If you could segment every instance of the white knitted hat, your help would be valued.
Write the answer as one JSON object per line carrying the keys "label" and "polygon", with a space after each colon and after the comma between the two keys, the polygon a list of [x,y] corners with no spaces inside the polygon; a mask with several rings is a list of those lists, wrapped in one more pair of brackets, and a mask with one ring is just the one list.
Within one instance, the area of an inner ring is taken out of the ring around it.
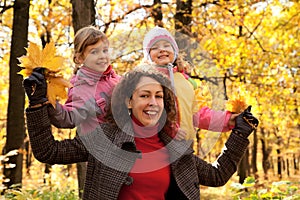
{"label": "white knitted hat", "polygon": [[144,38],[143,43],[143,47],[144,59],[151,61],[150,55],[149,52],[152,46],[157,42],[161,40],[165,40],[169,42],[172,46],[174,50],[174,58],[173,62],[176,60],[178,53],[179,50],[176,42],[172,35],[170,34],[171,33],[164,28],[163,28],[156,26],[147,33]]}

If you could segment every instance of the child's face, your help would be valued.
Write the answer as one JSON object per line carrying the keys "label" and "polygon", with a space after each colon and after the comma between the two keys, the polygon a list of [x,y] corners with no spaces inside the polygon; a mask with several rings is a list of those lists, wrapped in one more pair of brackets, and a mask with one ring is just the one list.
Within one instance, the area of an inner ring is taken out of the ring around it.
{"label": "child's face", "polygon": [[174,51],[172,45],[168,41],[162,40],[160,41],[159,41],[152,46],[149,53],[152,61],[157,64],[160,65],[166,65],[169,63],[173,63],[174,57]]}
{"label": "child's face", "polygon": [[108,43],[102,41],[98,41],[97,43],[93,45],[87,46],[83,53],[82,59],[80,59],[81,63],[82,63],[87,67],[99,72],[103,72],[106,71],[106,70],[110,64],[109,50],[109,46]]}
{"label": "child's face", "polygon": [[162,114],[164,107],[164,101],[163,97],[164,97],[163,89],[159,82],[149,77],[142,77],[137,85],[135,90],[131,98],[128,103],[128,108],[132,108],[132,114],[145,126],[155,126],[159,120]]}

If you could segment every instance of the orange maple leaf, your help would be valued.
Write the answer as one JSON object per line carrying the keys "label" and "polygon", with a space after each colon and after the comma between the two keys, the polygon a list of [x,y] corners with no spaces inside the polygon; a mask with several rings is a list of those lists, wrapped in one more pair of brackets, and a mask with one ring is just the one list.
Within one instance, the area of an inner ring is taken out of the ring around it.
{"label": "orange maple leaf", "polygon": [[51,104],[55,107],[56,103],[55,103],[57,99],[63,99],[67,98],[67,93],[66,89],[72,85],[65,80],[64,80],[63,76],[59,74],[63,65],[64,58],[56,55],[56,48],[54,42],[47,43],[44,49],[40,48],[36,43],[30,42],[28,48],[26,48],[27,54],[18,58],[20,62],[19,66],[23,69],[18,73],[24,77],[30,76],[33,70],[38,67],[42,67],[46,69],[45,72],[45,76],[48,83],[47,97]]}
{"label": "orange maple leaf", "polygon": [[240,113],[244,111],[248,106],[246,102],[245,97],[240,95],[236,95],[238,96],[235,96],[235,98],[229,99],[226,103],[226,109],[231,112],[236,113]]}

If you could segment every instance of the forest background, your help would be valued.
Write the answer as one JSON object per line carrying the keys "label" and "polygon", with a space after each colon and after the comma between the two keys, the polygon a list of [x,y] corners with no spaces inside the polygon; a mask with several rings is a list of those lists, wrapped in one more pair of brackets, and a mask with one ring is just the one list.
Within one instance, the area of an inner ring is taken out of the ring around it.
{"label": "forest background", "polygon": [[[77,172],[81,176],[79,167],[74,165],[64,166],[46,166],[36,161],[32,155],[26,134],[24,111],[27,105],[22,86],[23,77],[17,74],[20,70],[18,58],[26,54],[29,40],[43,47],[51,41],[55,43],[58,55],[66,58],[61,70],[65,79],[69,79],[73,72],[74,65],[72,59],[74,34],[79,28],[92,24],[97,25],[109,38],[112,47],[111,54],[113,67],[120,75],[134,68],[143,59],[142,44],[145,33],[154,26],[163,26],[173,33],[185,58],[193,67],[188,71],[197,82],[208,86],[207,104],[213,109],[224,110],[227,100],[242,99],[253,106],[252,112],[260,119],[259,128],[250,136],[251,143],[237,173],[228,184],[220,189],[212,189],[217,193],[223,192],[225,196],[233,196],[228,192],[233,183],[243,183],[246,177],[253,177],[252,186],[256,188],[269,186],[280,180],[299,188],[300,136],[300,91],[300,55],[299,51],[300,29],[300,5],[299,1],[277,0],[260,1],[242,0],[233,1],[219,0],[135,0],[129,1],[59,0],[0,0],[0,108],[0,127],[1,169],[3,173],[0,177],[3,194],[7,187],[22,183],[23,190],[40,191],[44,188],[54,191],[58,188],[70,191],[77,190]],[[219,153],[229,133],[215,133],[199,130],[195,147],[196,153],[208,161],[213,161]],[[75,130],[55,130],[56,139],[73,137]],[[265,194],[276,195],[273,187],[269,187]],[[284,195],[288,196],[290,187],[287,187]],[[203,192],[208,188],[202,187]]]}

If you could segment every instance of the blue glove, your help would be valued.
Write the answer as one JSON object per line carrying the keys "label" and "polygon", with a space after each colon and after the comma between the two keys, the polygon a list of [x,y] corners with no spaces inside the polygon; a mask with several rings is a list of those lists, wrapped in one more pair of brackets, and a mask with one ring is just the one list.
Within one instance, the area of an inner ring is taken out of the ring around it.
{"label": "blue glove", "polygon": [[29,100],[29,103],[30,107],[33,106],[40,104],[42,104],[48,101],[47,96],[47,85],[46,80],[44,74],[45,68],[35,68],[30,76],[25,79],[24,78],[23,85],[24,89],[27,96]]}
{"label": "blue glove", "polygon": [[241,135],[246,138],[251,134],[254,129],[256,129],[259,123],[258,119],[253,116],[251,112],[251,107],[250,105],[247,109],[236,118],[235,126],[232,131],[237,133],[240,135]]}

